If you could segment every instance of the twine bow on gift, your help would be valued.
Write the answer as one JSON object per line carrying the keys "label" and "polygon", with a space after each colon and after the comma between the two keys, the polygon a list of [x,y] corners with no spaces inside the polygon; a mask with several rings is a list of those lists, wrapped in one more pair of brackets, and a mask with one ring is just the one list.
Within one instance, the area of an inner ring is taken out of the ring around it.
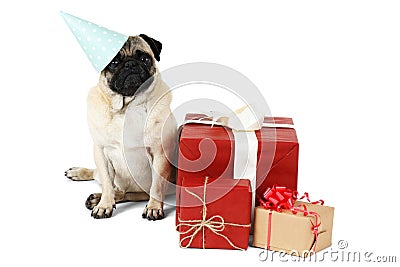
{"label": "twine bow on gift", "polygon": [[[323,205],[325,201],[321,200],[315,201],[310,201],[308,192],[305,192],[300,198],[297,191],[293,191],[283,186],[274,185],[273,187],[269,188],[264,192],[263,197],[259,199],[261,206],[271,211],[282,212],[282,210],[290,210],[294,214],[301,213],[305,216],[315,216],[315,224],[312,224],[311,230],[315,237],[314,248],[314,252],[315,252],[317,240],[318,238],[319,228],[321,224],[320,219],[320,215],[316,212],[312,211],[308,211],[306,206],[304,205],[295,206],[295,201],[304,199],[311,204],[318,204]],[[270,213],[269,216],[268,234],[267,247],[269,250],[270,244],[272,213]]]}
{"label": "twine bow on gift", "polygon": [[[203,191],[203,198],[193,192],[185,188],[185,191],[191,195],[199,200],[202,204],[202,218],[197,220],[182,220],[178,217],[179,224],[175,227],[179,230],[180,234],[190,234],[180,240],[180,247],[188,248],[192,243],[196,235],[200,232],[202,232],[202,248],[205,249],[205,228],[209,229],[213,233],[225,239],[229,244],[232,247],[239,250],[246,250],[242,248],[235,245],[226,235],[222,234],[226,226],[245,227],[250,227],[252,224],[240,224],[225,222],[224,218],[220,215],[214,215],[207,219],[206,193],[206,188],[208,180],[208,176],[205,179]],[[186,231],[181,231],[183,225],[189,227]],[[188,243],[185,245],[182,244],[188,239]]]}

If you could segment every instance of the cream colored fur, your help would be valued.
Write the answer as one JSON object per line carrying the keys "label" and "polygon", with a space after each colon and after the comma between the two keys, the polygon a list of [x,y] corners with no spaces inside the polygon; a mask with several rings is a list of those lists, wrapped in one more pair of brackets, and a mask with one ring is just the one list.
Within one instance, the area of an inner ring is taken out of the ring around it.
{"label": "cream colored fur", "polygon": [[[96,218],[110,217],[116,202],[149,199],[148,203],[142,215],[150,219],[159,219],[163,217],[163,205],[166,183],[171,180],[171,165],[168,160],[174,151],[176,136],[176,122],[170,112],[171,94],[167,86],[162,80],[156,68],[156,74],[150,87],[133,97],[124,97],[109,89],[105,75],[100,75],[98,85],[90,90],[87,103],[88,107],[87,117],[90,131],[94,144],[94,155],[96,170],[91,170],[83,168],[72,168],[66,172],[66,176],[74,180],[89,180],[94,178],[100,181],[102,189],[102,195],[94,194],[89,197],[86,204],[88,208],[92,209],[92,216]],[[149,47],[145,47],[146,51],[151,51]],[[141,46],[146,46],[144,41]],[[128,164],[133,167],[129,169]]]}

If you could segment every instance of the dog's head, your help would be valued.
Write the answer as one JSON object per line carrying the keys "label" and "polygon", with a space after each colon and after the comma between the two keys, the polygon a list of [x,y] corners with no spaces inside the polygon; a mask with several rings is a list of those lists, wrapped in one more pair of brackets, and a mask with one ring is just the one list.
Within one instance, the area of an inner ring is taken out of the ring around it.
{"label": "dog's head", "polygon": [[141,34],[137,36],[130,36],[113,60],[103,69],[100,75],[103,82],[110,90],[123,96],[132,96],[149,87],[153,81],[153,75],[158,72],[155,62],[160,60],[160,53],[163,45],[158,41],[144,34]]}

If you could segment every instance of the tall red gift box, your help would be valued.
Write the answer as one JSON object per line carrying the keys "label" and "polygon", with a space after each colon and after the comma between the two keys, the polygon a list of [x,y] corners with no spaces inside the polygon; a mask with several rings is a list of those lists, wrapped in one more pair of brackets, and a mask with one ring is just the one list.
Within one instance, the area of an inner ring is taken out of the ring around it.
{"label": "tall red gift box", "polygon": [[[177,186],[178,184],[177,197],[177,206],[179,206],[179,185],[181,185],[183,178],[189,178],[194,179],[207,176],[211,177],[232,178],[234,169],[233,162],[235,145],[234,136],[231,129],[221,126],[209,125],[193,123],[189,123],[182,126],[179,143]],[[260,197],[265,190],[275,184],[283,186],[293,190],[297,190],[298,158],[299,146],[295,129],[293,127],[293,122],[291,118],[275,117],[266,117],[263,122],[270,125],[254,132],[258,140],[256,194]],[[206,119],[208,116],[201,114],[187,114],[185,120],[199,120]],[[256,197],[256,205],[259,204]],[[177,218],[179,214],[179,210],[177,210]]]}
{"label": "tall red gift box", "polygon": [[179,212],[178,223],[177,228],[180,234],[180,247],[203,248],[236,249],[243,250],[247,249],[249,243],[251,206],[251,190],[250,181],[245,179],[214,179],[206,177],[201,178],[197,177],[195,179],[187,178],[182,178],[182,187],[180,187],[179,201],[181,205],[176,207]]}

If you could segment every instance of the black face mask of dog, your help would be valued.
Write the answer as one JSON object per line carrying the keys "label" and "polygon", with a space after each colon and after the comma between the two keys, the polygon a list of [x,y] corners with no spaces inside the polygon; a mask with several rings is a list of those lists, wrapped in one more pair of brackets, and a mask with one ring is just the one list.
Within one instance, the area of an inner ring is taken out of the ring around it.
{"label": "black face mask of dog", "polygon": [[109,88],[113,91],[124,96],[132,96],[139,93],[139,91],[147,89],[153,81],[156,70],[153,57],[147,52],[143,50],[144,46],[140,44],[144,41],[150,46],[155,58],[158,62],[162,46],[160,42],[143,34],[139,35],[142,39],[138,37],[129,37],[128,39],[117,55],[104,69],[103,73],[107,78]]}

